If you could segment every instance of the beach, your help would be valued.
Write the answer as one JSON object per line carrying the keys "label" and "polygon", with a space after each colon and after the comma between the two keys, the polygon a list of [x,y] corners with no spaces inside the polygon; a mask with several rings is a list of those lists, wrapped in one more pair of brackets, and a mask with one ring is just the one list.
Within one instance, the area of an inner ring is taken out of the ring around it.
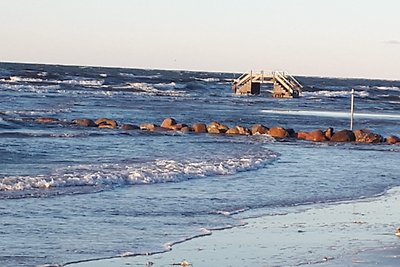
{"label": "beach", "polygon": [[[399,113],[400,85],[399,81],[297,77],[304,86],[301,97],[290,99],[274,99],[266,86],[260,96],[234,95],[231,88],[234,73],[158,70],[0,63],[0,98],[5,100],[0,105],[0,229],[0,265],[5,267],[26,266],[59,266],[82,262],[94,266],[114,264],[143,264],[153,261],[156,265],[179,263],[185,259],[197,266],[249,266],[289,266],[313,263],[333,264],[352,263],[352,256],[388,262],[383,256],[374,257],[375,249],[393,255],[398,239],[394,234],[398,221],[392,204],[387,208],[374,203],[390,203],[396,194],[389,190],[400,186],[398,159],[400,151],[399,145],[386,143],[381,136],[399,135]],[[335,134],[348,132],[349,118],[344,115],[349,109],[351,87],[356,89],[355,133],[358,129],[366,129],[378,134],[379,143],[354,142],[335,142]],[[194,126],[203,125],[207,132],[196,132]],[[319,133],[321,143],[314,141],[312,133]],[[123,257],[137,255],[154,255],[150,257]],[[166,129],[165,121],[175,122]],[[234,129],[240,134],[226,134]],[[261,132],[253,133],[254,125]]]}
{"label": "beach", "polygon": [[3,40],[0,54],[0,267],[121,267],[132,266],[159,267],[279,267],[302,266],[331,267],[400,267],[400,68],[399,1],[320,1],[316,0],[192,1],[56,1],[0,1]]}
{"label": "beach", "polygon": [[174,245],[169,252],[147,256],[125,257],[68,265],[72,267],[93,267],[152,266],[163,266],[182,265],[186,262],[196,266],[299,266],[305,265],[320,266],[400,266],[400,240],[394,233],[399,224],[400,217],[397,209],[400,198],[400,188],[396,188],[389,191],[383,196],[348,202],[297,207],[285,214],[269,215],[257,218],[244,219],[246,225],[236,228],[214,231],[210,235]]}

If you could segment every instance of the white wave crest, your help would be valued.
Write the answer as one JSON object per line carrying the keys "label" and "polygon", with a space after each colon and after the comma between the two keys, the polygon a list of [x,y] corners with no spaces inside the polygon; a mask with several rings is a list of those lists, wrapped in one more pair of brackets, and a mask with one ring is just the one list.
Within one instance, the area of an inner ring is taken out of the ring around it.
{"label": "white wave crest", "polygon": [[60,113],[67,113],[71,112],[71,108],[51,108],[53,109],[48,108],[50,109],[46,109],[28,110],[9,110],[3,111],[4,114],[9,115],[18,115],[27,116],[25,115],[31,116],[50,115],[52,115]]}
{"label": "white wave crest", "polygon": [[60,85],[38,85],[18,84],[2,84],[1,83],[0,88],[6,89],[11,91],[24,92],[31,92],[40,94],[44,93],[47,93],[52,91],[57,90],[61,88]]}
{"label": "white wave crest", "polygon": [[138,79],[141,78],[147,79],[160,78],[161,76],[160,74],[152,75],[137,75],[130,73],[119,73],[119,75],[123,77],[138,78]]}
{"label": "white wave crest", "polygon": [[36,176],[13,176],[5,177],[0,179],[0,191],[10,191],[53,188],[79,186],[116,186],[172,182],[177,182],[185,180],[214,176],[235,174],[239,172],[258,169],[263,167],[278,156],[274,152],[267,151],[260,153],[245,155],[222,160],[194,161],[158,160],[141,164],[125,165],[113,164],[85,165],[73,166],[56,170],[55,172],[47,176],[42,175]]}
{"label": "white wave crest", "polygon": [[103,85],[104,81],[103,79],[99,80],[93,79],[71,79],[67,80],[47,80],[46,82],[52,83],[63,84],[74,85],[78,85],[88,87],[98,87]]}
{"label": "white wave crest", "polygon": [[32,78],[16,76],[12,76],[7,79],[0,79],[0,82],[9,83],[37,83],[58,84],[79,85],[89,87],[95,87],[102,86],[104,82],[103,78],[99,80],[97,79],[92,79],[76,77],[72,77],[71,79],[61,80],[49,80],[38,78]]}
{"label": "white wave crest", "polygon": [[128,83],[128,87],[122,87],[119,89],[134,89],[137,94],[141,95],[162,96],[167,96],[180,97],[185,96],[188,94],[184,91],[180,90],[169,89],[171,90],[166,90],[158,89],[152,85],[147,83]]}
{"label": "white wave crest", "polygon": [[[340,90],[342,91],[338,91],[320,90],[322,91],[308,92],[302,92],[302,95],[305,97],[347,97],[351,95],[351,91],[346,91]],[[370,94],[366,91],[356,91],[355,94],[360,97],[368,97],[369,95]]]}
{"label": "white wave crest", "polygon": [[170,82],[172,83],[160,83],[152,85],[156,88],[163,89],[173,90],[174,89],[182,89],[186,88],[186,85],[184,84],[177,84],[174,82]]}
{"label": "white wave crest", "polygon": [[373,89],[375,89],[385,91],[391,91],[400,92],[400,88],[395,86],[390,87],[380,86],[376,86],[378,87],[373,87]]}
{"label": "white wave crest", "polygon": [[210,78],[194,78],[197,80],[207,82],[218,82],[221,80],[218,78],[208,77]]}
{"label": "white wave crest", "polygon": [[7,79],[0,79],[1,82],[9,83],[26,82],[32,82],[30,83],[39,82],[43,82],[43,79],[37,78],[32,78],[16,76],[12,76]]}

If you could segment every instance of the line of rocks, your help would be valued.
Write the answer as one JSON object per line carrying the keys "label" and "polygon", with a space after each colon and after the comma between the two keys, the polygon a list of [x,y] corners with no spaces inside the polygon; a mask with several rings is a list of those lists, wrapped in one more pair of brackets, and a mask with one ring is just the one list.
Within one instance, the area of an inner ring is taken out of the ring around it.
{"label": "line of rocks", "polygon": [[[278,126],[269,128],[261,124],[255,124],[251,129],[239,125],[232,128],[218,122],[213,122],[207,125],[203,123],[196,123],[191,126],[182,123],[178,123],[174,118],[165,118],[161,125],[150,123],[145,123],[140,125],[126,124],[119,125],[116,120],[105,118],[101,118],[96,120],[88,119],[76,119],[71,122],[72,124],[84,127],[94,127],[110,129],[114,129],[119,128],[125,130],[143,130],[155,132],[166,131],[179,131],[185,133],[190,132],[216,134],[239,135],[269,135],[275,138],[283,139],[290,138],[299,139],[316,142],[338,142],[377,143],[400,144],[400,138],[396,136],[392,135],[385,138],[381,135],[377,134],[365,129],[352,131],[348,130],[343,130],[335,132],[333,128],[327,128],[325,131],[321,130],[317,130],[309,132],[301,131],[296,132],[292,129],[288,128],[278,127]],[[61,121],[55,118],[41,117],[34,120],[39,123],[61,123]]]}

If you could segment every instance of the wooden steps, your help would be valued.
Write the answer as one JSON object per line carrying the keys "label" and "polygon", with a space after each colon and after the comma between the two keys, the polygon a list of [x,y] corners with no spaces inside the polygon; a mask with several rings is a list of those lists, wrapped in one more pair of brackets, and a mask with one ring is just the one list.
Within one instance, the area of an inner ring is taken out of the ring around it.
{"label": "wooden steps", "polygon": [[236,94],[248,94],[257,95],[261,93],[262,86],[265,84],[273,84],[273,97],[282,98],[295,98],[301,96],[301,90],[303,87],[295,78],[286,72],[276,71],[269,73],[264,73],[263,71],[259,73],[248,72],[241,75],[241,76],[234,80],[232,88]]}

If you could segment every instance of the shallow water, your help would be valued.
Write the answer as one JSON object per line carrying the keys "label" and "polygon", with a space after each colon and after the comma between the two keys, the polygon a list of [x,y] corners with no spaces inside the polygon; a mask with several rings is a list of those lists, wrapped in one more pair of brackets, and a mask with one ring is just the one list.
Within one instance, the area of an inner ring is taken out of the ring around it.
{"label": "shallow water", "polygon": [[[262,123],[268,126],[280,125],[298,130],[311,130],[330,126],[339,129],[348,128],[349,118],[345,116],[318,116],[319,112],[345,112],[348,108],[351,87],[357,89],[357,113],[375,115],[356,117],[356,128],[368,128],[384,135],[400,133],[399,105],[400,101],[400,82],[392,81],[352,80],[299,77],[305,88],[303,98],[287,100],[270,98],[267,92],[258,97],[233,96],[229,87],[234,74],[175,71],[93,68],[14,64],[0,64],[0,206],[1,226],[0,261],[3,266],[32,266],[48,263],[60,263],[114,256],[119,254],[160,251],[165,249],[165,244],[204,234],[204,228],[210,229],[240,225],[240,218],[259,215],[297,205],[355,199],[380,194],[389,188],[400,185],[399,168],[396,164],[400,150],[398,146],[376,145],[309,143],[302,141],[277,141],[267,136],[240,137],[173,133],[162,133],[84,128],[69,124],[73,119],[111,117],[122,123],[162,122],[165,117],[171,116],[184,123],[220,121],[230,126]],[[62,122],[54,124],[40,124],[33,121],[38,117],[56,117]]]}

